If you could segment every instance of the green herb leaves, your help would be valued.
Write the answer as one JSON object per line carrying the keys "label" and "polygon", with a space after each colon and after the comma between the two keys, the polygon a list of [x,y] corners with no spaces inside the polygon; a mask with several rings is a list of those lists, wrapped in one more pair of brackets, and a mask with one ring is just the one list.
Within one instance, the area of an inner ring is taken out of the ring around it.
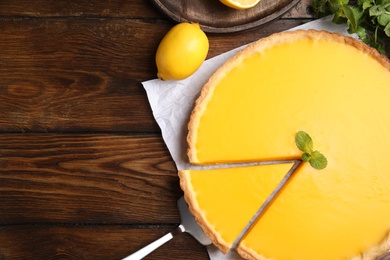
{"label": "green herb leaves", "polygon": [[338,23],[347,23],[349,27],[349,33],[356,33],[363,42],[377,49],[380,53],[385,54],[382,39],[384,37],[390,37],[390,0],[331,0],[314,0],[313,3],[314,10],[318,16],[323,16],[333,14],[333,22]]}
{"label": "green herb leaves", "polygon": [[298,131],[300,132],[297,132],[295,137],[296,147],[303,152],[302,156],[302,160],[306,162],[309,162],[312,167],[318,170],[324,169],[327,165],[327,160],[325,156],[318,151],[314,150],[313,147],[313,142],[311,138],[307,133],[303,131]]}
{"label": "green herb leaves", "polygon": [[303,131],[296,132],[295,141],[298,148],[298,149],[304,152],[312,151],[313,149],[313,142],[311,138],[307,133]]}

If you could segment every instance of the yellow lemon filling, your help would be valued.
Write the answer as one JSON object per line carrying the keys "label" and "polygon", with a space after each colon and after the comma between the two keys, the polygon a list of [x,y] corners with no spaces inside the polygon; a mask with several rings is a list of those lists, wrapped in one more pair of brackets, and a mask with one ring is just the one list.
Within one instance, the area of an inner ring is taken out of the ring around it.
{"label": "yellow lemon filling", "polygon": [[[293,178],[277,199],[246,236],[238,249],[242,256],[248,258],[284,260],[289,259],[350,259],[356,256],[368,260],[390,249],[388,235],[390,228],[390,165],[387,160],[390,150],[390,62],[370,48],[357,41],[339,35],[313,31],[299,31],[275,35],[252,44],[222,66],[210,79],[203,88],[190,120],[188,137],[190,162],[197,164],[209,164],[231,162],[243,162],[278,159],[298,159],[302,153],[295,145],[294,136],[299,131],[305,131],[313,138],[316,148],[327,157],[328,165],[324,170],[315,170],[306,162],[298,169]],[[276,187],[274,177],[287,172],[284,165],[279,168],[273,165],[264,170],[252,170],[242,175],[243,169],[233,168],[225,175],[222,170],[204,171],[187,171],[180,174],[186,197],[201,225],[208,228],[209,235],[216,238],[214,242],[226,252],[245,219],[253,213],[254,204],[264,199],[271,186]],[[244,209],[239,211],[217,211],[211,214],[213,208],[234,207],[235,203]],[[258,171],[269,172],[261,177],[250,176]]]}
{"label": "yellow lemon filling", "polygon": [[[313,172],[310,165],[304,164],[294,175],[292,179],[251,230],[244,238],[240,246],[259,257],[263,257],[267,259],[298,259],[302,260],[323,259],[347,259],[360,254],[367,249],[381,242],[386,236],[390,227],[389,221],[390,217],[390,176],[356,176],[350,181],[334,174],[330,176],[320,172]],[[240,232],[291,167],[290,163],[273,165],[207,170],[188,170],[180,172],[181,184],[191,208],[206,232],[221,248],[225,252],[229,249]]]}
{"label": "yellow lemon filling", "polygon": [[210,236],[214,231],[219,236],[212,238],[225,245],[225,250],[231,247],[234,241],[269,195],[274,189],[292,166],[292,163],[260,166],[252,166],[233,168],[226,168],[206,170],[187,170],[179,172],[181,180],[181,185],[183,189],[190,192],[184,195],[192,197],[187,199],[197,201],[190,204],[191,210],[195,209],[200,210],[200,214],[196,214],[196,217],[207,224],[203,226]]}
{"label": "yellow lemon filling", "polygon": [[[323,153],[339,158],[341,152],[344,156],[353,157],[355,161],[365,161],[367,155],[375,153],[383,147],[388,152],[390,141],[390,72],[369,55],[362,53],[357,49],[339,42],[306,39],[282,44],[252,55],[246,59],[237,61],[234,67],[224,75],[213,86],[213,98],[205,104],[204,112],[198,118],[199,127],[193,129],[195,158],[194,163],[207,163],[289,158],[298,156],[298,150],[291,144],[291,140],[297,131],[304,130],[315,138]],[[379,136],[375,140],[369,136]],[[378,156],[386,156],[385,152]]]}

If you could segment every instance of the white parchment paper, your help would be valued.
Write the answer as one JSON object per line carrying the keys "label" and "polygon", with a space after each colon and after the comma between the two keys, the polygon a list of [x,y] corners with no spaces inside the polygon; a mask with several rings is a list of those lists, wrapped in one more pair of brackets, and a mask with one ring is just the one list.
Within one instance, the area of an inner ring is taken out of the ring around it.
{"label": "white parchment paper", "polygon": [[[187,146],[186,140],[187,132],[187,124],[196,99],[201,88],[207,81],[210,76],[229,58],[233,56],[238,51],[246,46],[245,45],[222,54],[205,61],[199,69],[191,76],[185,80],[177,81],[168,81],[164,82],[158,79],[142,82],[147,94],[153,113],[154,117],[162,131],[162,136],[169,150],[178,170],[189,169],[195,167],[190,165],[186,154]],[[305,30],[309,29],[324,30],[332,32],[337,32],[348,36],[347,25],[337,25],[331,22],[332,17],[326,17],[294,28],[289,31],[300,29]]]}

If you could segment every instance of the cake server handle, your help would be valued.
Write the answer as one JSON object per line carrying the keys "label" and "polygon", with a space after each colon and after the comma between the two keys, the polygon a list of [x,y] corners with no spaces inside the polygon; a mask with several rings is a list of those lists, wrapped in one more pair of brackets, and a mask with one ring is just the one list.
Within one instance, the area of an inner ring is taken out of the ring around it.
{"label": "cake server handle", "polygon": [[146,246],[132,254],[122,259],[123,260],[139,260],[143,258],[164,244],[170,240],[176,235],[184,232],[185,230],[184,226],[183,225],[179,225],[178,227],[169,233],[158,239]]}

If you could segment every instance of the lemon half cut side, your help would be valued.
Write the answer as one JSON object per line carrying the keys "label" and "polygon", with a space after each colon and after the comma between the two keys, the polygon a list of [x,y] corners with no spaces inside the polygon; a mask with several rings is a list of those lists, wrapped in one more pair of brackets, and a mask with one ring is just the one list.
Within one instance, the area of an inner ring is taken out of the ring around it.
{"label": "lemon half cut side", "polygon": [[248,9],[253,7],[259,3],[261,1],[259,0],[221,0],[219,1],[228,6],[232,8],[240,10],[244,9]]}

